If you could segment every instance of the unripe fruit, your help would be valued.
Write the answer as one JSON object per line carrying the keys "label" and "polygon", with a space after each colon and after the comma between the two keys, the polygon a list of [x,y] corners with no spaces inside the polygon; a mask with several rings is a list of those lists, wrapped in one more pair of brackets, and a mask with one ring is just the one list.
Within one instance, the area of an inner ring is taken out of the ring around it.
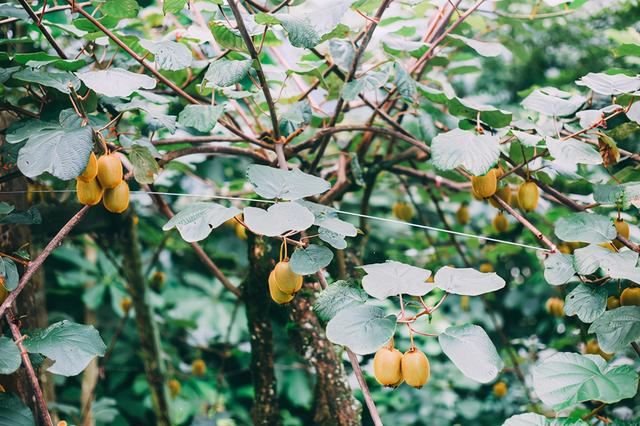
{"label": "unripe fruit", "polygon": [[553,297],[555,298],[550,298],[546,301],[545,305],[545,309],[552,315],[559,318],[564,316],[564,302],[562,299]]}
{"label": "unripe fruit", "polygon": [[274,271],[272,271],[269,276],[268,282],[270,294],[273,301],[279,304],[284,304],[290,302],[295,297],[291,294],[285,293],[280,290],[277,286]]}
{"label": "unripe fruit", "polygon": [[300,290],[302,286],[303,280],[302,276],[295,273],[291,268],[289,262],[285,260],[277,263],[273,271],[275,282],[279,290],[284,293],[290,294],[294,294]]}
{"label": "unripe fruit", "polygon": [[482,176],[472,176],[471,180],[473,192],[478,196],[482,198],[488,198],[495,194],[497,190],[497,181],[495,171],[494,169],[491,169],[486,175]]}
{"label": "unripe fruit", "polygon": [[470,218],[469,210],[467,206],[465,205],[461,205],[457,211],[456,214],[457,223],[464,226],[469,222]]}
{"label": "unripe fruit", "polygon": [[205,375],[206,373],[207,368],[205,362],[201,359],[197,359],[192,362],[192,375],[197,377],[201,377]]}
{"label": "unripe fruit", "polygon": [[403,380],[401,369],[402,352],[394,348],[383,347],[377,351],[374,357],[374,362],[373,366],[374,370],[374,375],[377,381],[382,385],[386,387],[397,387]]}
{"label": "unripe fruit", "polygon": [[617,308],[620,307],[620,300],[615,296],[610,296],[607,298],[607,302],[606,309],[608,310],[612,310]]}
{"label": "unripe fruit", "polygon": [[533,211],[537,207],[539,196],[539,190],[537,186],[534,182],[525,182],[520,185],[518,192],[518,204],[522,210],[526,212]]}
{"label": "unripe fruit", "polygon": [[595,339],[591,339],[586,343],[585,348],[585,353],[587,354],[600,355],[604,360],[609,361],[613,358],[614,354],[610,354],[603,352],[599,346],[599,345]]}
{"label": "unripe fruit", "polygon": [[103,196],[103,190],[97,180],[98,179],[93,179],[88,182],[86,182],[80,179],[76,179],[76,193],[78,200],[81,204],[93,206],[99,203]]}
{"label": "unripe fruit", "polygon": [[462,295],[460,299],[460,306],[461,310],[466,311],[470,310],[469,309],[469,307],[470,299],[468,295]]}
{"label": "unripe fruit", "polygon": [[129,188],[127,182],[122,180],[115,188],[105,190],[103,198],[103,204],[105,208],[109,211],[113,213],[121,213],[125,211],[128,207],[129,203]]}
{"label": "unripe fruit", "polygon": [[640,306],[640,287],[631,287],[624,289],[620,296],[620,302],[621,306]]}
{"label": "unripe fruit", "polygon": [[88,182],[96,178],[98,171],[98,163],[95,154],[91,151],[87,165],[85,169],[77,178],[85,182]]}
{"label": "unripe fruit", "polygon": [[168,386],[171,398],[175,398],[179,395],[181,390],[181,386],[180,382],[175,379],[170,379],[168,382]]}
{"label": "unripe fruit", "polygon": [[482,263],[479,268],[479,271],[485,273],[494,272],[494,269],[491,263],[485,262],[486,263]]}
{"label": "unripe fruit", "polygon": [[495,383],[493,387],[493,394],[498,398],[502,398],[507,395],[508,388],[506,383],[502,381],[498,381],[500,382]]}
{"label": "unripe fruit", "polygon": [[404,202],[398,202],[393,205],[392,211],[394,216],[400,220],[405,221],[405,222],[410,221],[413,217],[414,213],[412,207],[408,204]]}
{"label": "unripe fruit", "polygon": [[[624,239],[629,239],[630,231],[629,224],[621,219],[617,219],[614,221],[614,225],[617,231],[617,235],[626,238]],[[623,247],[623,245],[620,241],[614,240],[612,243],[615,247],[619,249]]]}
{"label": "unripe fruit", "polygon": [[125,312],[123,313],[128,313],[132,306],[132,301],[129,297],[125,297],[121,299],[120,305],[121,309]]}
{"label": "unripe fruit", "polygon": [[492,222],[492,225],[495,231],[501,233],[505,232],[508,230],[509,224],[508,220],[505,215],[501,212],[494,217],[494,218]]}
{"label": "unripe fruit", "polygon": [[402,376],[405,382],[411,386],[419,389],[428,382],[430,374],[430,367],[429,362],[425,354],[416,348],[412,348],[402,356],[401,366]]}
{"label": "unripe fruit", "polygon": [[[507,185],[506,185],[497,190],[496,194],[495,195],[499,198],[503,200],[508,205],[511,201],[511,188]],[[502,207],[497,201],[490,197],[489,201],[492,206],[499,209],[502,209]]]}
{"label": "unripe fruit", "polygon": [[121,160],[114,154],[108,154],[100,157],[97,161],[98,166],[97,177],[101,186],[106,189],[114,189],[123,179],[123,170]]}
{"label": "unripe fruit", "polygon": [[236,223],[235,228],[235,233],[238,238],[242,240],[247,240],[247,236],[246,229],[244,226],[239,223]]}

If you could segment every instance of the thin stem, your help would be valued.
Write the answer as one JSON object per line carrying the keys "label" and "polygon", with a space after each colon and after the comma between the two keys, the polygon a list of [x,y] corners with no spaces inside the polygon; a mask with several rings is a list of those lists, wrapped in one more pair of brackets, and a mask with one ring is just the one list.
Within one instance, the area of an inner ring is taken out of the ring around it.
{"label": "thin stem", "polygon": [[34,23],[56,52],[62,59],[69,59],[53,37],[42,23],[40,18],[39,18],[26,0],[18,0],[21,5],[25,10]]}

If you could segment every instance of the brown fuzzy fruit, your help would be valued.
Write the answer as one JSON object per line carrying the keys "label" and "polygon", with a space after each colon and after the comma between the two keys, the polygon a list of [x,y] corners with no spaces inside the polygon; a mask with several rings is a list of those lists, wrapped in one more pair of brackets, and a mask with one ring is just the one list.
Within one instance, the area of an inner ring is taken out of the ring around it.
{"label": "brown fuzzy fruit", "polygon": [[[630,233],[630,229],[628,223],[621,219],[615,219],[614,224],[618,236],[621,236],[626,239],[629,239]],[[618,249],[623,248],[623,245],[619,240],[615,240],[611,243]]]}
{"label": "brown fuzzy fruit", "polygon": [[[507,185],[506,185],[497,190],[496,194],[495,195],[499,198],[503,200],[506,204],[510,204],[511,200],[511,188]],[[490,197],[489,201],[492,206],[499,209],[502,209],[502,207],[497,201]]]}
{"label": "brown fuzzy fruit", "polygon": [[181,385],[179,381],[175,379],[170,379],[168,382],[168,386],[171,398],[175,399],[180,393],[181,389]]}
{"label": "brown fuzzy fruit", "polygon": [[492,222],[492,225],[495,231],[499,233],[502,233],[507,231],[509,227],[509,223],[508,220],[505,215],[501,212],[494,217],[494,218]]}
{"label": "brown fuzzy fruit", "polygon": [[507,393],[508,389],[507,385],[504,381],[500,381],[496,383],[495,383],[493,387],[493,395],[497,397],[498,398],[503,398]]}
{"label": "brown fuzzy fruit", "polygon": [[87,165],[82,173],[77,178],[85,182],[88,182],[96,178],[98,171],[98,166],[97,159],[94,153],[91,151]]}
{"label": "brown fuzzy fruit", "polygon": [[235,233],[238,238],[242,240],[247,240],[247,234],[246,229],[242,224],[238,223],[236,223],[235,226]]}
{"label": "brown fuzzy fruit", "polygon": [[533,182],[525,182],[520,185],[517,198],[518,200],[518,204],[523,211],[527,212],[535,210],[537,206],[539,198],[539,190],[537,185]]}
{"label": "brown fuzzy fruit", "polygon": [[374,375],[377,381],[382,385],[386,387],[396,387],[403,382],[403,378],[401,368],[402,353],[394,348],[383,347],[377,351],[374,357]]}
{"label": "brown fuzzy fruit", "polygon": [[599,345],[595,339],[591,339],[586,343],[585,348],[585,354],[600,355],[604,360],[609,361],[613,358],[614,354],[611,354],[603,352],[599,346]]}
{"label": "brown fuzzy fruit", "polygon": [[121,213],[125,211],[128,207],[129,203],[129,188],[127,182],[122,180],[117,186],[112,189],[106,189],[104,193],[103,200],[103,204],[105,208],[109,211],[113,213]]}
{"label": "brown fuzzy fruit", "polygon": [[276,283],[274,271],[272,271],[269,276],[268,282],[270,294],[273,301],[279,304],[284,304],[290,302],[295,297],[291,294],[288,294],[281,291],[278,287]]}
{"label": "brown fuzzy fruit", "polygon": [[7,297],[9,293],[4,286],[3,283],[0,283],[0,304],[2,304],[5,300]]}
{"label": "brown fuzzy fruit", "polygon": [[295,273],[291,268],[289,262],[285,260],[277,263],[273,272],[276,285],[281,292],[289,294],[294,294],[301,289],[303,281],[303,277]]}
{"label": "brown fuzzy fruit", "polygon": [[469,222],[470,218],[469,210],[467,206],[463,204],[459,208],[456,213],[456,217],[458,224],[463,226],[467,224]]}
{"label": "brown fuzzy fruit", "polygon": [[559,318],[564,316],[564,302],[562,299],[553,297],[548,299],[545,304],[545,309],[552,315]]}
{"label": "brown fuzzy fruit", "polygon": [[429,362],[425,354],[415,347],[405,352],[402,357],[401,366],[402,375],[406,383],[411,386],[419,389],[428,382],[430,374],[430,367]]}
{"label": "brown fuzzy fruit", "polygon": [[491,263],[485,262],[486,263],[482,263],[479,267],[479,271],[485,273],[494,272],[494,269]]}
{"label": "brown fuzzy fruit", "polygon": [[97,161],[98,166],[97,177],[102,187],[106,189],[112,189],[119,185],[123,178],[123,172],[122,163],[116,154],[108,154],[100,157]]}
{"label": "brown fuzzy fruit", "polygon": [[620,300],[615,296],[609,296],[607,299],[606,309],[608,310],[612,310],[617,308],[620,307]]}
{"label": "brown fuzzy fruit", "polygon": [[80,179],[76,179],[76,193],[78,200],[81,204],[93,206],[99,203],[103,196],[104,191],[98,182],[97,179],[93,179],[88,182],[86,182]]}
{"label": "brown fuzzy fruit", "polygon": [[202,377],[206,374],[207,368],[205,362],[201,359],[195,359],[192,363],[192,375],[198,377]]}
{"label": "brown fuzzy fruit", "polygon": [[631,287],[624,289],[620,296],[620,302],[621,306],[640,306],[640,287]]}
{"label": "brown fuzzy fruit", "polygon": [[408,204],[404,202],[398,202],[393,205],[392,211],[394,216],[398,219],[406,222],[410,221],[413,217],[414,213],[412,207]]}
{"label": "brown fuzzy fruit", "polygon": [[475,195],[482,198],[488,198],[495,194],[497,190],[497,181],[495,171],[494,169],[491,169],[486,175],[482,176],[472,176],[471,181],[472,185],[472,189]]}
{"label": "brown fuzzy fruit", "polygon": [[468,295],[462,295],[460,299],[460,307],[462,311],[469,311],[470,305],[469,307],[470,301],[470,299]]}
{"label": "brown fuzzy fruit", "polygon": [[129,297],[125,297],[121,299],[120,306],[124,313],[128,313],[130,310],[132,306],[132,301]]}

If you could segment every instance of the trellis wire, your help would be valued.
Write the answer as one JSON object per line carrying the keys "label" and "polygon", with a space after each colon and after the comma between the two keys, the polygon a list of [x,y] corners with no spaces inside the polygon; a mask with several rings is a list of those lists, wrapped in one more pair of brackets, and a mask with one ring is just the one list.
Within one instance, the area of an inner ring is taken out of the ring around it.
{"label": "trellis wire", "polygon": [[[550,252],[549,249],[516,242],[489,237],[482,235],[473,234],[446,229],[393,219],[374,216],[334,209],[337,213],[352,216],[407,226],[460,236],[466,238],[470,238],[521,247],[538,251]],[[196,194],[172,192],[154,191],[131,191],[130,194],[135,195],[153,195],[176,196],[182,196],[196,198],[201,198],[220,199],[234,201],[240,201],[256,203],[264,203],[275,204],[275,201],[242,197],[237,197],[206,194]],[[43,190],[21,191],[1,191],[0,194],[21,194],[29,192],[32,193],[75,193],[75,190],[70,189],[66,190]]]}

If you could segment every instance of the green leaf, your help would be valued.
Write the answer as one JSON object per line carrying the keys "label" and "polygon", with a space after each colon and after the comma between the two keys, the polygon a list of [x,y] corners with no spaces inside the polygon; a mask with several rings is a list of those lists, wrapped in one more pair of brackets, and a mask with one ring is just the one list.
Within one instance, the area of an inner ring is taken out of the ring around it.
{"label": "green leaf", "polygon": [[602,95],[613,95],[615,96],[626,93],[631,93],[640,90],[640,77],[632,77],[622,74],[613,74],[613,75],[602,73],[589,73],[576,81],[576,85],[585,86]]}
{"label": "green leaf", "polygon": [[492,127],[497,128],[507,127],[511,122],[512,118],[512,114],[507,111],[501,110],[493,106],[489,105],[480,104],[468,99],[453,97],[448,101],[449,109],[449,113],[453,115],[467,118],[472,120],[476,120],[479,114],[480,120]]}
{"label": "green leaf", "polygon": [[78,78],[90,89],[100,94],[111,97],[128,97],[135,91],[142,89],[153,89],[156,85],[156,79],[142,74],[137,74],[121,68],[111,68],[106,70],[92,71],[77,73]]}
{"label": "green leaf", "polygon": [[335,344],[346,346],[356,354],[365,355],[375,352],[388,342],[394,335],[396,327],[396,317],[392,315],[387,316],[385,310],[379,307],[367,305],[359,305],[348,309],[344,309],[337,313],[328,323],[326,329],[327,338]]}
{"label": "green leaf", "polygon": [[623,350],[631,343],[640,339],[640,307],[636,306],[623,306],[615,309],[609,310],[593,322],[588,331],[596,334],[601,350],[607,353],[613,353]]}
{"label": "green leaf", "polygon": [[570,115],[577,111],[587,99],[581,95],[571,95],[570,93],[547,87],[548,88],[536,89],[528,96],[523,100],[522,105],[526,109],[541,113],[542,115],[560,117]]}
{"label": "green leaf", "polygon": [[259,235],[274,236],[279,236],[291,231],[299,232],[307,229],[313,225],[314,220],[314,216],[308,209],[297,203],[293,202],[281,202],[273,205],[266,210],[252,207],[245,207],[243,211],[244,217],[244,221],[251,231]]}
{"label": "green leaf", "polygon": [[2,3],[4,4],[0,4],[0,16],[7,17],[11,17],[27,21],[29,20],[29,16],[23,8],[18,6],[14,4],[6,3]]}
{"label": "green leaf", "polygon": [[360,77],[345,84],[342,91],[342,98],[346,101],[351,101],[356,99],[361,92],[370,92],[374,91],[384,84],[388,80],[389,74],[389,67],[383,67],[383,69],[378,71],[370,71]]}
{"label": "green leaf", "polygon": [[329,249],[323,246],[311,244],[306,247],[301,249],[297,248],[292,255],[289,263],[292,271],[300,275],[311,275],[330,264],[330,263],[333,258],[333,252]]}
{"label": "green leaf", "polygon": [[449,293],[461,295],[476,296],[502,289],[505,285],[505,280],[503,279],[494,272],[484,273],[471,268],[457,268],[445,266],[438,270],[434,277],[434,285],[439,288]]}
{"label": "green leaf", "polygon": [[68,94],[70,93],[69,85],[71,84],[76,91],[80,88],[80,84],[77,78],[70,72],[53,72],[42,70],[37,70],[28,68],[17,72],[12,75],[12,78],[31,83],[40,84],[47,87],[51,87],[63,93]]}
{"label": "green leaf", "polygon": [[15,290],[19,283],[19,275],[14,261],[7,257],[0,257],[0,276],[4,277],[4,281],[3,285],[6,290],[11,291]]}
{"label": "green leaf", "polygon": [[201,132],[209,132],[213,129],[224,112],[224,105],[218,105],[214,106],[210,105],[187,105],[181,112],[178,117],[178,122],[183,125],[188,127],[192,127]]}
{"label": "green leaf", "polygon": [[333,247],[339,250],[343,250],[347,248],[347,243],[343,235],[329,230],[325,228],[318,228],[318,235],[321,240],[329,244]]}
{"label": "green leaf", "polygon": [[139,6],[136,0],[107,0],[102,6],[101,10],[104,14],[109,15],[115,18],[134,18],[138,15]]}
{"label": "green leaf", "polygon": [[82,173],[88,161],[93,145],[93,132],[90,126],[75,128],[64,128],[59,126],[54,129],[46,129],[30,135],[25,145],[20,149],[17,164],[21,172],[26,176],[32,178],[47,172],[62,180],[70,180]]}
{"label": "green leaf", "polygon": [[212,21],[209,24],[213,35],[216,41],[222,48],[243,51],[246,49],[244,42],[239,34],[229,29],[224,23]]}
{"label": "green leaf", "polygon": [[341,280],[329,285],[326,289],[321,292],[317,298],[314,305],[314,310],[322,321],[327,322],[333,318],[337,313],[348,308],[362,305],[367,301],[368,297],[365,291],[357,283]]}
{"label": "green leaf", "polygon": [[85,66],[86,65],[86,61],[82,59],[62,59],[56,55],[50,55],[44,52],[30,52],[28,53],[18,53],[13,56],[13,61],[32,68],[38,68],[49,65],[64,71],[75,71]]}
{"label": "green leaf", "polygon": [[398,92],[404,98],[409,101],[413,101],[417,93],[417,83],[409,74],[399,63],[394,63],[395,76],[395,80],[394,82],[397,88]]}
{"label": "green leaf", "polygon": [[187,2],[187,0],[164,0],[163,3],[163,12],[165,15],[170,13],[174,14],[179,12],[186,6]]}
{"label": "green leaf", "polygon": [[64,320],[50,326],[46,329],[29,332],[29,338],[24,341],[25,348],[31,353],[39,353],[56,362],[47,370],[52,373],[67,376],[74,376],[82,372],[91,360],[98,356],[104,356],[106,347],[97,330],[92,326],[83,325]]}
{"label": "green leaf", "polygon": [[594,200],[599,203],[605,205],[618,205],[624,209],[627,209],[633,203],[638,203],[640,200],[640,183],[636,182],[629,182],[617,185],[594,185]]}
{"label": "green leaf", "polygon": [[39,211],[36,207],[30,207],[28,210],[20,212],[15,212],[11,213],[4,217],[0,218],[0,224],[22,224],[27,225],[38,224],[42,223],[42,217]]}
{"label": "green leaf", "polygon": [[455,129],[448,132],[437,135],[432,141],[432,161],[435,167],[441,170],[452,170],[460,166],[465,166],[473,175],[484,175],[495,164],[499,157],[500,153],[499,137],[488,134],[483,134],[479,135],[474,132],[460,129]]}
{"label": "green leaf", "polygon": [[4,336],[0,336],[0,375],[6,375],[11,374],[17,370],[21,363],[21,358],[20,351],[13,340]]}
{"label": "green leaf", "polygon": [[487,383],[495,379],[504,366],[504,364],[497,351],[484,329],[476,325],[471,324],[449,327],[437,337],[443,351],[447,356],[465,376],[475,381],[482,383]]}
{"label": "green leaf", "polygon": [[567,283],[576,273],[573,262],[573,256],[558,252],[549,255],[544,261],[544,276],[547,282],[552,285],[561,285]]}
{"label": "green leaf", "polygon": [[177,228],[182,238],[188,242],[194,242],[202,240],[208,236],[213,230],[228,220],[239,214],[240,210],[234,207],[227,207],[211,202],[198,202],[190,205],[179,212],[164,225],[162,229],[166,231]]}
{"label": "green leaf", "polygon": [[505,421],[502,426],[588,426],[588,423],[578,418],[547,418],[541,415],[534,413],[527,413],[523,414],[515,415]]}
{"label": "green leaf", "polygon": [[564,241],[573,242],[577,241],[591,243],[602,243],[609,242],[615,238],[617,234],[615,227],[609,218],[596,214],[584,212],[570,214],[561,218],[556,222],[554,231],[556,236]]}
{"label": "green leaf", "polygon": [[607,299],[608,294],[606,288],[602,287],[591,286],[587,284],[578,284],[574,290],[566,296],[565,300],[564,311],[567,316],[577,315],[580,320],[585,323],[591,323],[598,318],[605,312]]}
{"label": "green leaf", "polygon": [[381,300],[391,296],[396,296],[403,294],[418,296],[423,296],[435,288],[433,284],[427,283],[427,279],[431,276],[431,271],[395,261],[389,260],[383,263],[365,265],[361,267],[367,274],[362,280],[362,284],[365,291],[370,295]]}
{"label": "green leaf", "polygon": [[330,184],[325,180],[303,172],[298,169],[293,169],[287,171],[267,166],[257,165],[251,165],[247,170],[247,178],[253,186],[256,193],[262,197],[269,199],[292,200],[296,200],[315,195],[325,192],[330,188]]}
{"label": "green leaf", "polygon": [[157,64],[159,69],[175,71],[187,68],[191,65],[193,57],[190,49],[184,44],[169,40],[159,41],[158,42],[141,39],[139,43],[145,49],[154,55],[156,64]]}
{"label": "green leaf", "polygon": [[549,152],[555,159],[568,164],[580,164],[597,165],[602,163],[602,157],[595,148],[591,145],[576,139],[560,140],[547,136],[545,139],[547,148]]}
{"label": "green leaf", "polygon": [[150,184],[154,182],[155,177],[161,169],[150,151],[147,147],[137,145],[132,148],[128,159],[131,161],[133,167],[134,177],[136,181],[142,184]]}
{"label": "green leaf", "polygon": [[583,355],[561,352],[553,355],[543,360],[534,367],[532,373],[534,390],[542,402],[558,410],[573,406],[581,402],[593,400],[605,403],[614,403],[626,398],[632,397],[637,393],[638,375],[630,365],[608,365],[604,359],[596,355]]}
{"label": "green leaf", "polygon": [[240,82],[247,74],[251,68],[252,64],[252,59],[234,61],[223,58],[211,63],[208,68],[204,77],[205,87],[228,87]]}
{"label": "green leaf", "polygon": [[496,57],[502,55],[509,55],[510,53],[508,49],[505,46],[498,42],[488,42],[476,40],[464,37],[460,35],[454,34],[450,34],[448,37],[459,41],[468,46],[482,56],[487,57]]}
{"label": "green leaf", "polygon": [[14,211],[15,207],[15,206],[3,201],[1,201],[0,204],[0,215],[6,215]]}
{"label": "green leaf", "polygon": [[329,41],[329,53],[331,56],[333,62],[340,68],[344,71],[349,71],[354,59],[355,55],[355,50],[353,44],[347,40],[333,39]]}
{"label": "green leaf", "polygon": [[34,426],[35,422],[31,410],[23,404],[21,400],[17,396],[5,393],[0,393],[0,425],[7,426]]}

